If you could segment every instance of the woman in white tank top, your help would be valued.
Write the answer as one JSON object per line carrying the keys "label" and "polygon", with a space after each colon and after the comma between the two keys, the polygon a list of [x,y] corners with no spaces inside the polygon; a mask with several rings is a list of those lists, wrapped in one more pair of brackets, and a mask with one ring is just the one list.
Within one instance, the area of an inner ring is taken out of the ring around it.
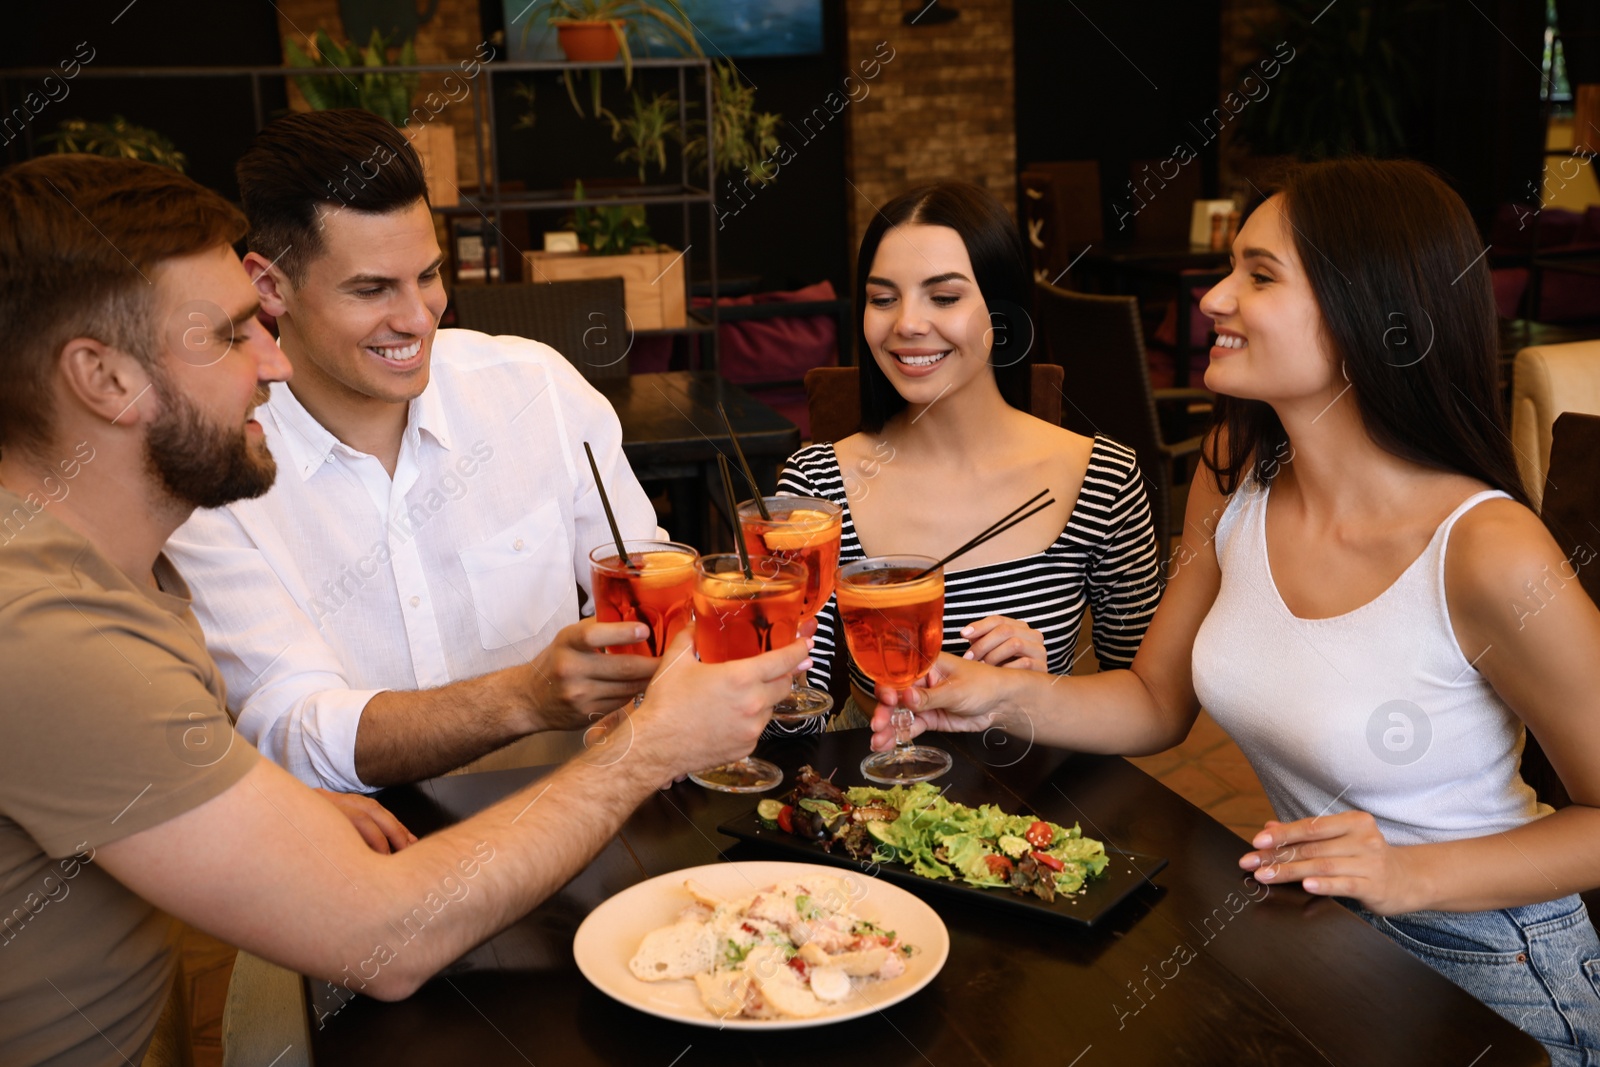
{"label": "woman in white tank top", "polygon": [[[1202,703],[1247,754],[1277,812],[1239,862],[1259,880],[1340,898],[1373,925],[1544,1043],[1556,1064],[1600,1064],[1600,943],[1576,892],[1600,885],[1600,613],[1572,577],[1574,568],[1527,506],[1499,409],[1495,310],[1481,243],[1464,204],[1435,174],[1413,163],[1346,160],[1301,167],[1247,221],[1233,247],[1233,270],[1200,304],[1217,326],[1205,385],[1219,393],[1218,418],[1188,500],[1185,531],[1162,603],[1130,669],[1062,679],[941,656],[925,687],[902,695],[880,688],[873,747],[889,747],[888,708],[898,697],[918,713],[918,728],[972,731],[997,726],[1062,748],[1133,755],[1160,751],[1184,740]],[[1537,733],[1575,803],[1555,813],[1538,803],[1518,772],[1527,725]]]}

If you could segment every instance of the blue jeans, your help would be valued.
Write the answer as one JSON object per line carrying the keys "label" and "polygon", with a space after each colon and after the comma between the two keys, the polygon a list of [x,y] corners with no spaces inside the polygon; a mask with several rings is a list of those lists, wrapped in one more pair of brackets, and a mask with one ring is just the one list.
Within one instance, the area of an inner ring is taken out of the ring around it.
{"label": "blue jeans", "polygon": [[1555,1067],[1600,1067],[1600,940],[1578,895],[1510,909],[1468,913],[1422,911],[1387,917],[1375,915],[1351,901],[1344,902],[1369,924],[1544,1045]]}

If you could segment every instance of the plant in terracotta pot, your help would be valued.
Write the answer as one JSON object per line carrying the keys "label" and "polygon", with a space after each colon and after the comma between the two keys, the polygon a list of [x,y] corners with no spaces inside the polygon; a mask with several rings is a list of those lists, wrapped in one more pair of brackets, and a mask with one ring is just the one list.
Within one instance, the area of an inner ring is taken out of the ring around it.
{"label": "plant in terracotta pot", "polygon": [[[622,56],[625,84],[631,87],[633,48],[629,40],[630,30],[646,41],[651,37],[660,38],[686,55],[703,55],[689,17],[677,0],[549,0],[549,5],[533,14],[523,28],[524,39],[537,23],[556,30],[558,43],[570,62],[610,62]],[[591,112],[600,115],[600,71],[591,71]],[[574,108],[583,115],[570,71],[565,80]]]}

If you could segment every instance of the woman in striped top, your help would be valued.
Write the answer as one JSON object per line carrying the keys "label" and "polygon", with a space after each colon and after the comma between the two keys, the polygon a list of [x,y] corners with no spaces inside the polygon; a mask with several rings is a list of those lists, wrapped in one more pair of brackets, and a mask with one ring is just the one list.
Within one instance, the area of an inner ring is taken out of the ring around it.
{"label": "woman in striped top", "polygon": [[[1092,608],[1095,651],[1104,669],[1130,665],[1161,594],[1157,549],[1143,479],[1131,450],[1105,437],[1085,438],[1029,415],[1031,368],[1027,305],[1032,287],[1018,235],[1004,208],[987,191],[966,183],[945,183],[904,193],[878,212],[863,240],[858,263],[857,302],[862,311],[861,431],[835,443],[810,446],[791,457],[780,481],[780,492],[827,499],[842,507],[841,563],[887,553],[941,557],[1043,487],[1057,503],[946,567],[944,649],[985,663],[1055,673],[1070,671],[1085,608]],[[831,599],[819,616],[810,681],[824,689],[842,652],[838,608]],[[873,684],[851,665],[853,700],[832,719],[832,728],[865,725]],[[821,730],[816,720],[788,730]]]}

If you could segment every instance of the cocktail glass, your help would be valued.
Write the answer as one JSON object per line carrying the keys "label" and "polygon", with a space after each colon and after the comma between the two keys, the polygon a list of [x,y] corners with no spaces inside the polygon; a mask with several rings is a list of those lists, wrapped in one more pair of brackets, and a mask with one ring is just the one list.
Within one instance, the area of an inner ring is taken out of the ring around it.
{"label": "cocktail glass", "polygon": [[[835,591],[850,653],[861,670],[876,682],[901,690],[912,685],[932,667],[942,647],[944,587],[943,571],[932,558],[911,555],[871,557],[848,564],[838,571]],[[896,742],[891,751],[871,754],[861,764],[861,773],[870,780],[890,785],[928,780],[946,773],[952,765],[950,754],[936,747],[911,744],[912,710],[897,705],[891,718]]]}
{"label": "cocktail glass", "polygon": [[[755,500],[743,502],[738,507],[738,519],[750,557],[764,556],[804,563],[808,571],[803,619],[814,617],[832,595],[840,548],[842,509],[834,503],[818,498],[783,496],[763,497],[770,518],[763,518]],[[774,706],[773,718],[792,723],[828,714],[835,702],[829,693],[806,684],[798,673],[793,680],[791,693]]]}
{"label": "cocktail glass", "polygon": [[[642,622],[650,628],[644,642],[606,647],[609,653],[658,657],[691,619],[697,550],[685,544],[653,540],[629,540],[622,543],[628,554],[625,561],[618,556],[615,543],[610,541],[592,550],[590,556],[597,619],[602,622]],[[642,701],[642,694],[635,697],[635,707]]]}
{"label": "cocktail glass", "polygon": [[[701,662],[718,663],[753,657],[797,640],[805,608],[807,569],[803,563],[767,557],[751,559],[752,578],[746,578],[738,555],[720,554],[700,557],[695,566],[696,578],[694,593],[695,642]],[[783,779],[782,770],[770,762],[748,757],[690,775],[691,780],[711,790],[739,793],[761,792],[779,785]]]}

